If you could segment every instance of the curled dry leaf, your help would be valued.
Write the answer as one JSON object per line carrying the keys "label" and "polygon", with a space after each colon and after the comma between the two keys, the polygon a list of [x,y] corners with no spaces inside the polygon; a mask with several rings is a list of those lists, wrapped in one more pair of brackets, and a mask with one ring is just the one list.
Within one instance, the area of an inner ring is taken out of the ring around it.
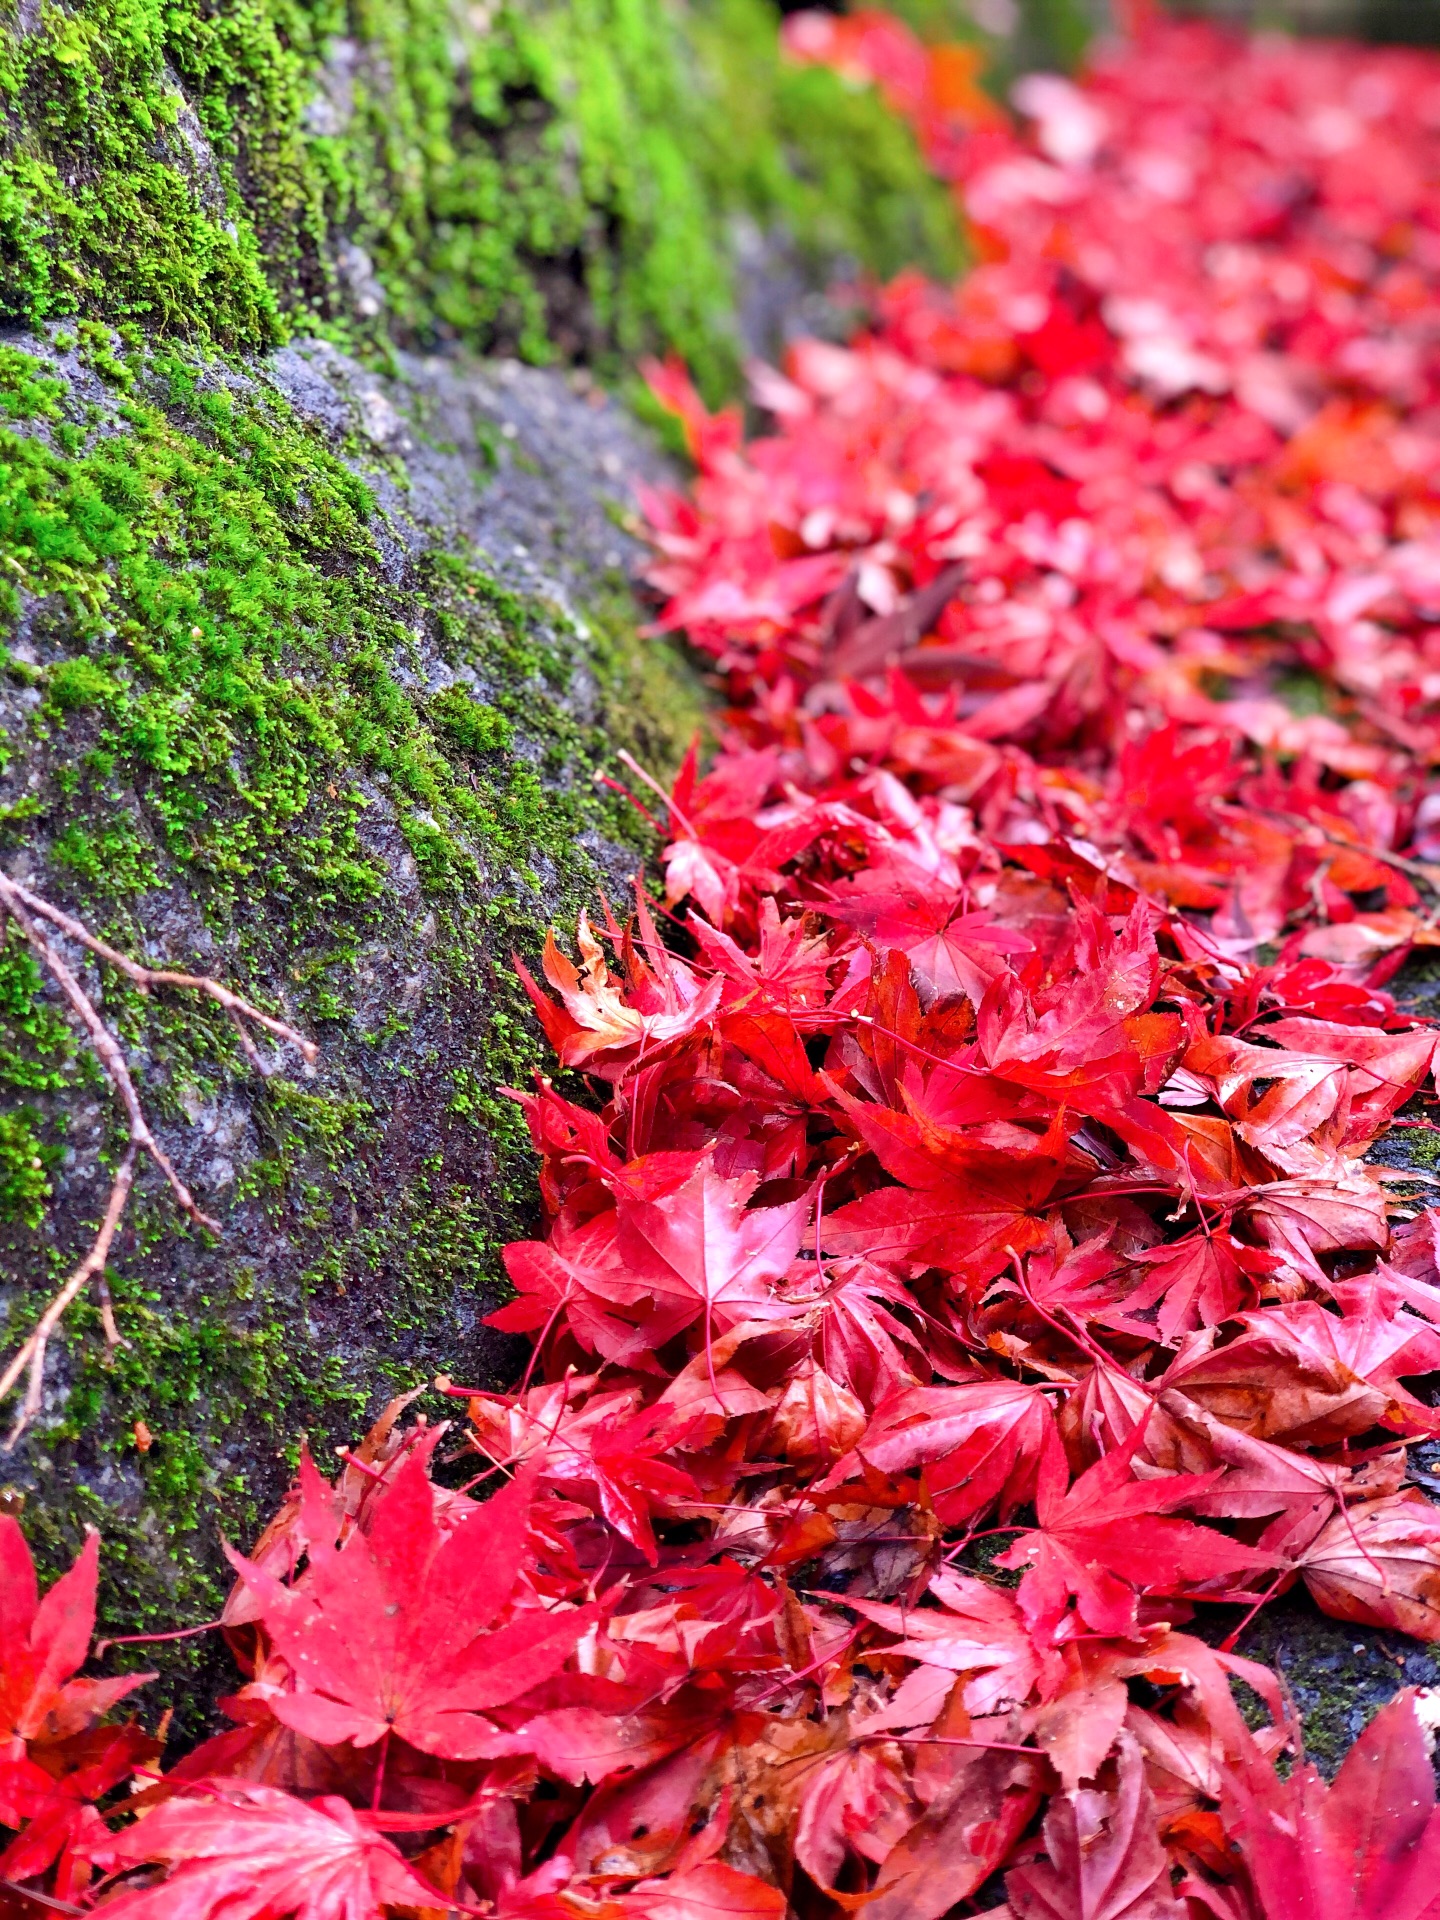
{"label": "curled dry leaf", "polygon": [[1306,1585],[1324,1611],[1337,1618],[1394,1629],[1425,1641],[1440,1640],[1440,1511],[1415,1488],[1340,1511],[1298,1558]]}

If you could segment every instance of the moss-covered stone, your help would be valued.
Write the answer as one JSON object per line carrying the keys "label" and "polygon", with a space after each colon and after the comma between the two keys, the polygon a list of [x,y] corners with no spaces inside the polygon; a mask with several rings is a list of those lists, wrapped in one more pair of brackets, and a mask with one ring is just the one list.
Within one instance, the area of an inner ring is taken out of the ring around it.
{"label": "moss-covered stone", "polygon": [[[121,1033],[166,1147],[224,1230],[219,1240],[181,1225],[160,1181],[145,1176],[110,1267],[124,1347],[108,1362],[93,1306],[79,1306],[53,1349],[44,1414],[3,1469],[27,1493],[26,1530],[57,1561],[91,1520],[106,1534],[107,1624],[133,1634],[213,1618],[225,1586],[220,1537],[249,1538],[282,1488],[303,1431],[318,1451],[350,1439],[385,1396],[444,1370],[500,1378],[506,1351],[479,1323],[499,1296],[498,1247],[532,1220],[534,1173],[519,1114],[498,1089],[525,1080],[541,1056],[507,963],[604,886],[622,893],[639,859],[634,814],[590,777],[625,743],[659,770],[674,762],[700,711],[694,684],[663,646],[639,641],[624,575],[635,545],[619,527],[627,475],[651,460],[613,403],[538,371],[402,361],[385,381],[319,344],[282,353],[263,374],[95,334],[86,345],[10,339],[0,352],[0,583],[9,641],[0,676],[0,858],[129,953],[219,975],[317,1038],[319,1070],[256,1078],[219,1009],[165,994],[144,998],[90,964],[85,981]],[[0,1333],[10,1351],[94,1230],[118,1140],[114,1102],[17,934],[0,949]],[[169,1650],[168,1665],[204,1669],[202,1640]]]}
{"label": "moss-covered stone", "polygon": [[[1440,1659],[1435,1648],[1396,1632],[1334,1620],[1320,1613],[1301,1587],[1266,1606],[1242,1636],[1237,1651],[1279,1669],[1298,1711],[1307,1755],[1327,1777],[1333,1777],[1356,1737],[1376,1712],[1405,1685],[1433,1688],[1440,1679]],[[1225,1609],[1224,1618],[1206,1623],[1211,1637],[1217,1639],[1234,1623]],[[1252,1699],[1256,1725],[1269,1718]]]}
{"label": "moss-covered stone", "polygon": [[541,361],[580,358],[617,365],[643,348],[677,347],[714,388],[735,370],[733,216],[785,227],[805,256],[890,271],[902,263],[953,266],[955,234],[942,191],[926,178],[910,137],[870,93],[780,62],[768,0],[472,0],[169,0],[11,0],[0,52],[0,317],[16,323],[87,316],[253,350],[317,326],[344,340],[460,341]]}
{"label": "moss-covered stone", "polygon": [[[625,380],[642,350],[678,349],[717,397],[777,315],[747,326],[747,275],[783,262],[787,302],[839,271],[952,270],[959,256],[948,200],[872,93],[781,61],[771,0],[11,0],[0,19],[0,327],[0,565],[0,860],[130,953],[219,975],[317,1038],[319,1069],[257,1080],[217,1007],[133,992],[86,960],[82,978],[119,1032],[165,1146],[224,1234],[182,1228],[159,1179],[144,1174],[110,1267],[123,1348],[107,1359],[94,1304],[82,1300],[53,1347],[44,1411],[7,1464],[33,1542],[57,1565],[92,1520],[106,1535],[104,1622],[127,1633],[185,1627],[215,1615],[226,1583],[219,1538],[251,1536],[285,1483],[302,1431],[319,1451],[349,1439],[388,1394],[444,1369],[498,1383],[508,1356],[480,1324],[503,1284],[497,1250],[532,1219],[533,1169],[517,1109],[500,1094],[541,1057],[508,963],[605,886],[623,894],[641,858],[635,815],[590,776],[623,744],[663,772],[697,720],[697,688],[671,654],[637,639],[627,487],[655,458],[592,379]],[[15,930],[0,940],[0,1346],[12,1351],[94,1229],[120,1141],[107,1085]],[[202,1713],[212,1653],[201,1639],[160,1651]],[[575,379],[454,357],[475,349],[585,368]]]}

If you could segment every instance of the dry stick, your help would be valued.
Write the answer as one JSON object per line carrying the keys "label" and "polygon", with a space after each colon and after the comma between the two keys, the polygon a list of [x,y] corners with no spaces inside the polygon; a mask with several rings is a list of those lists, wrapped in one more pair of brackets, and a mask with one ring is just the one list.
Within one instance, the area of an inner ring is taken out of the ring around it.
{"label": "dry stick", "polygon": [[124,1107],[131,1141],[148,1154],[166,1177],[181,1211],[196,1223],[219,1233],[219,1225],[202,1212],[155,1138],[144,1116],[130,1071],[117,1042],[66,962],[51,944],[43,929],[25,911],[6,898],[4,886],[0,886],[0,901],[18,922],[36,953],[69,1002]]}
{"label": "dry stick", "polygon": [[157,1633],[109,1637],[96,1641],[92,1650],[92,1657],[98,1660],[111,1648],[118,1645],[132,1645],[174,1642],[198,1636],[203,1633],[222,1629],[226,1622],[221,1618],[186,1628]]}
{"label": "dry stick", "polygon": [[0,905],[10,910],[24,927],[27,913],[49,920],[65,935],[103,958],[144,990],[154,986],[168,986],[196,991],[214,1000],[237,1021],[250,1020],[283,1041],[295,1046],[307,1063],[313,1063],[319,1054],[316,1045],[284,1021],[267,1014],[209,977],[165,969],[155,970],[136,962],[90,933],[82,924],[9,877],[0,872]]}
{"label": "dry stick", "polygon": [[157,985],[199,991],[225,1009],[234,1024],[245,1053],[262,1076],[267,1072],[243,1023],[251,1019],[278,1038],[296,1046],[308,1064],[316,1058],[316,1046],[283,1021],[269,1015],[208,977],[140,965],[91,934],[83,925],[8,876],[0,872],[0,922],[7,914],[20,928],[43,967],[62,992],[126,1113],[127,1146],[112,1183],[101,1225],[87,1254],[49,1303],[34,1329],[0,1376],[1,1400],[29,1370],[24,1401],[2,1451],[10,1452],[42,1405],[44,1366],[49,1339],[72,1303],[92,1280],[96,1282],[108,1352],[122,1345],[104,1272],[109,1252],[132,1189],[139,1154],[144,1151],[162,1172],[181,1211],[195,1223],[217,1233],[221,1230],[199,1207],[155,1137],[145,1117],[129,1067],[116,1040],[65,959],[55,948],[40,922],[44,920],[118,969],[144,992]]}
{"label": "dry stick", "polygon": [[672,817],[685,833],[698,840],[699,836],[693,825],[675,802],[672,795],[625,749],[621,749],[616,757],[631,770],[638,778],[652,789],[667,807]]}
{"label": "dry stick", "polygon": [[[10,1391],[28,1365],[29,1377],[24,1402],[2,1450],[9,1453],[42,1404],[43,1370],[49,1338],[75,1298],[104,1267],[113,1238],[129,1198],[138,1152],[137,1142],[132,1138],[114,1178],[102,1224],[87,1254],[49,1304],[35,1328],[0,1377],[0,1400]],[[114,1325],[112,1317],[107,1328],[107,1342]]]}
{"label": "dry stick", "polygon": [[31,1885],[22,1885],[17,1882],[6,1879],[0,1881],[0,1892],[13,1892],[23,1901],[33,1902],[46,1911],[66,1915],[84,1916],[88,1910],[39,1891]]}

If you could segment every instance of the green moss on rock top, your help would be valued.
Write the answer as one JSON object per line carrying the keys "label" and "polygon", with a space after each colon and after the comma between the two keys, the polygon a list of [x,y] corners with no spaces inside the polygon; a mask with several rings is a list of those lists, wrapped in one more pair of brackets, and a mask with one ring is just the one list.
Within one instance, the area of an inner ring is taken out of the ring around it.
{"label": "green moss on rock top", "polygon": [[318,327],[343,340],[457,341],[541,360],[584,359],[617,366],[644,348],[676,347],[714,388],[732,376],[735,362],[733,216],[782,223],[804,253],[884,272],[906,261],[944,269],[954,264],[954,228],[942,191],[925,177],[910,137],[876,101],[830,75],[782,65],[767,0],[522,0],[236,0],[11,0],[0,52],[0,317],[18,325],[83,315],[252,350]]}

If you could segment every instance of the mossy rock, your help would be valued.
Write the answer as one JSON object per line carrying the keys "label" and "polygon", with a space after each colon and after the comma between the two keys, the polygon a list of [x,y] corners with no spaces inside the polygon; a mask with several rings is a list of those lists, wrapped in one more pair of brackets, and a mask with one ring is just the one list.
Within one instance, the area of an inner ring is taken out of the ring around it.
{"label": "mossy rock", "polygon": [[[103,1624],[118,1633],[172,1630],[214,1617],[227,1583],[220,1536],[247,1541],[284,1489],[303,1432],[319,1454],[351,1439],[389,1394],[445,1372],[498,1386],[515,1362],[482,1322],[504,1287],[499,1248],[534,1224],[534,1168],[519,1111],[501,1094],[543,1060],[509,964],[604,888],[623,897],[650,843],[634,809],[592,778],[624,744],[663,775],[701,715],[699,686],[671,652],[638,636],[629,487],[660,458],[594,380],[629,392],[641,353],[679,351],[713,399],[734,391],[745,353],[773,349],[829,278],[959,264],[952,207],[873,92],[781,61],[771,0],[9,0],[0,22],[0,590],[0,862],[129,954],[213,974],[312,1034],[321,1051],[313,1077],[279,1053],[260,1080],[218,1007],[132,990],[87,962],[82,978],[118,1031],[165,1147],[223,1233],[185,1228],[151,1168],[109,1263],[123,1347],[107,1361],[95,1302],[81,1301],[52,1348],[44,1408],[0,1473],[52,1569],[93,1521],[105,1534]],[[110,1092],[14,928],[0,955],[0,1331],[11,1352],[94,1229],[121,1142]],[[227,1665],[202,1639],[155,1649],[194,1728]],[[783,271],[782,303],[751,297]]]}
{"label": "mossy rock", "polygon": [[[314,1076],[267,1045],[276,1077],[256,1077],[220,1009],[163,991],[144,998],[92,963],[82,977],[122,1038],[163,1143],[222,1235],[186,1228],[154,1170],[144,1176],[109,1267],[123,1346],[108,1362],[93,1303],[77,1305],[52,1349],[44,1412],[0,1470],[25,1496],[26,1531],[57,1564],[91,1521],[105,1534],[105,1623],[119,1633],[169,1629],[213,1617],[225,1589],[221,1536],[247,1543],[282,1491],[304,1432],[319,1455],[355,1437],[385,1398],[438,1372],[500,1385],[514,1362],[482,1317],[503,1296],[499,1247],[534,1224],[534,1167],[520,1114],[498,1089],[527,1082],[543,1056],[508,962],[605,888],[622,901],[648,842],[634,809],[592,779],[625,744],[663,775],[700,717],[697,683],[663,643],[638,640],[627,577],[639,550],[625,529],[631,480],[658,462],[615,402],[552,371],[400,358],[384,380],[320,342],[293,346],[249,371],[167,350],[135,352],[93,330],[83,349],[64,335],[0,343],[0,586],[9,638],[0,677],[0,829],[5,867],[137,959],[215,974],[319,1043]],[[16,931],[0,950],[0,1328],[11,1351],[94,1230],[120,1140],[115,1104]],[[169,1660],[205,1667],[198,1642]]]}

